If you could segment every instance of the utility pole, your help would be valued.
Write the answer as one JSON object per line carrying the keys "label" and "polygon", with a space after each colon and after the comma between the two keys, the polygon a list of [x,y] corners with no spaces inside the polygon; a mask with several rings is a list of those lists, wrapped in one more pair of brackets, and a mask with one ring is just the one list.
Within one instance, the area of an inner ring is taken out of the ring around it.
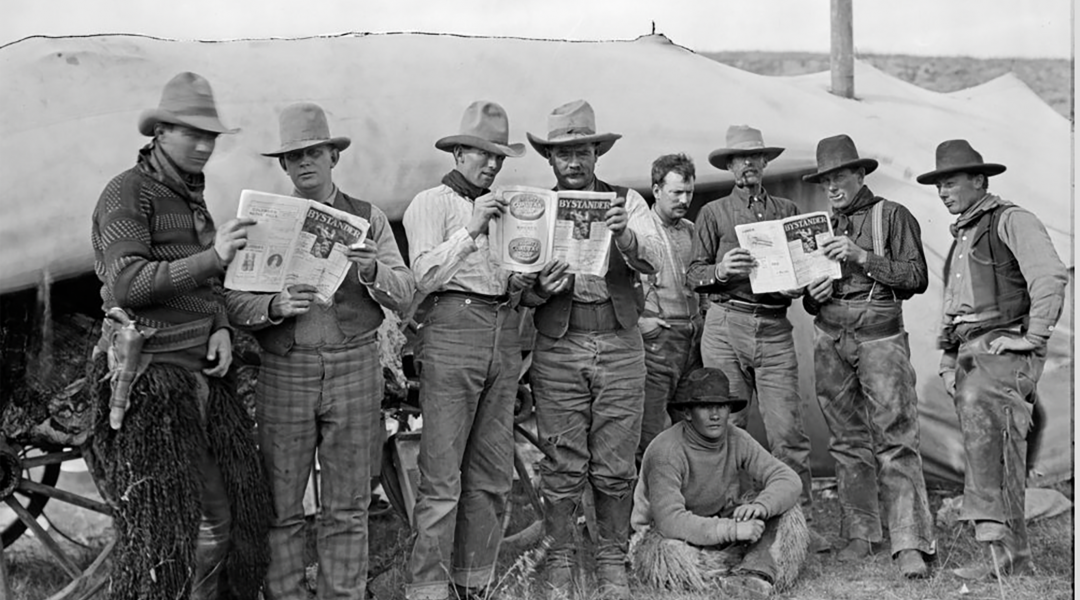
{"label": "utility pole", "polygon": [[846,98],[854,98],[853,30],[852,0],[831,0],[831,51],[830,55],[831,73],[831,93]]}

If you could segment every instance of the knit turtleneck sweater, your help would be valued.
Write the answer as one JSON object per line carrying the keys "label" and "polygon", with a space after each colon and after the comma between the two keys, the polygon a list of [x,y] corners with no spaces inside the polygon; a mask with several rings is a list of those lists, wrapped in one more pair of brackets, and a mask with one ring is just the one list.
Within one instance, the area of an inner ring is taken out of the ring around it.
{"label": "knit turtleneck sweater", "polygon": [[801,492],[801,482],[793,470],[772,456],[745,431],[729,425],[726,435],[718,441],[705,438],[696,431],[689,422],[683,421],[662,432],[649,446],[643,458],[640,477],[635,492],[634,510],[631,521],[636,530],[648,524],[656,527],[663,536],[705,546],[735,542],[735,520],[716,516],[738,506],[742,493],[739,482],[739,472],[745,472],[763,487],[754,500],[766,508],[768,518],[777,516],[795,506]]}

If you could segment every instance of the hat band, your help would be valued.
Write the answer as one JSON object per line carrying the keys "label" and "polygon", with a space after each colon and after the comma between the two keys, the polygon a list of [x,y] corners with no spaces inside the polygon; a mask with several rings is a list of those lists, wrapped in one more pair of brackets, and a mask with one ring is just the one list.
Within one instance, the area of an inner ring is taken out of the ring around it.
{"label": "hat band", "polygon": [[584,137],[596,135],[596,131],[588,127],[569,127],[567,128],[560,128],[549,131],[549,139],[553,139],[561,137]]}
{"label": "hat band", "polygon": [[731,146],[730,150],[761,150],[765,148],[763,142],[759,141],[752,141],[748,142],[741,142]]}
{"label": "hat band", "polygon": [[173,109],[162,106],[161,110],[168,111],[178,116],[186,116],[217,117],[217,110],[212,106],[186,106]]}

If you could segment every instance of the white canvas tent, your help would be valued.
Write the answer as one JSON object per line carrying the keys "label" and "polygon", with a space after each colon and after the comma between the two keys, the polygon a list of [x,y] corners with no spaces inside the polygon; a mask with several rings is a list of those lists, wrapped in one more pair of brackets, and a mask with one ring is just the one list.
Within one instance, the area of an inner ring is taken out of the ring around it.
{"label": "white canvas tent", "polygon": [[[286,40],[183,42],[115,35],[74,38],[28,38],[0,49],[0,180],[6,185],[0,200],[0,294],[31,286],[47,271],[56,280],[91,271],[90,216],[98,194],[110,178],[131,165],[144,140],[134,126],[140,111],[156,106],[163,84],[179,71],[196,71],[211,81],[224,122],[243,131],[221,138],[207,169],[209,203],[217,220],[231,217],[243,187],[287,194],[291,188],[276,162],[258,155],[278,146],[277,114],[284,106],[300,100],[317,102],[327,110],[333,132],[354,139],[334,174],[343,190],[374,202],[396,221],[417,192],[435,184],[452,165],[448,155],[433,148],[435,139],[456,132],[462,110],[476,98],[500,102],[510,115],[511,141],[524,141],[526,131],[543,136],[551,108],[584,97],[596,108],[599,129],[625,136],[597,164],[600,177],[647,192],[650,162],[662,153],[685,152],[698,162],[698,204],[729,189],[730,176],[707,165],[707,153],[721,145],[728,125],[748,123],[763,130],[767,143],[788,148],[767,171],[771,191],[794,199],[806,210],[827,208],[814,187],[803,185],[797,176],[813,170],[816,140],[839,133],[849,133],[863,154],[882,164],[866,181],[876,193],[906,204],[920,221],[931,271],[930,290],[907,303],[905,313],[920,390],[923,449],[928,477],[957,481],[964,466],[955,417],[935,372],[940,354],[934,345],[940,306],[942,261],[950,242],[947,226],[952,220],[930,187],[915,184],[915,175],[933,169],[934,147],[943,139],[966,138],[992,162],[1005,163],[1010,171],[992,180],[992,190],[1031,209],[1047,224],[1060,255],[1072,269],[1070,125],[1014,77],[1006,76],[979,87],[950,94],[929,92],[857,63],[855,101],[828,94],[828,73],[797,77],[759,77],[699,56],[658,35],[627,42],[571,42],[417,34],[384,34]],[[1072,283],[1066,312],[1055,333],[1040,390],[1049,417],[1035,469],[1053,480],[1072,476]],[[803,398],[811,410],[815,465],[827,470],[827,434],[813,395],[810,321],[794,308]],[[507,160],[498,184],[551,185],[550,167],[531,150],[524,158]]]}

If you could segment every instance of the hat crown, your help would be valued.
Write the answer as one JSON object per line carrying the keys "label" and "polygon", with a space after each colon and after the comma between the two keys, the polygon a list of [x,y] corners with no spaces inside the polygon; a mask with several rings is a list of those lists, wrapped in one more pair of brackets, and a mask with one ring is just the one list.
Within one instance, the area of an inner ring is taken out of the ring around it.
{"label": "hat crown", "polygon": [[165,85],[159,105],[159,110],[166,111],[179,116],[200,116],[217,118],[218,114],[209,82],[203,76],[190,72],[182,72],[175,76]]}
{"label": "hat crown", "polygon": [[944,170],[956,167],[985,164],[981,154],[972,148],[967,140],[957,139],[959,140],[948,140],[939,144],[936,150],[936,170]]}
{"label": "hat crown", "polygon": [[594,110],[586,100],[577,100],[555,108],[548,117],[549,141],[555,141],[572,137],[594,136],[597,130]]}
{"label": "hat crown", "polygon": [[756,150],[765,148],[762,134],[760,130],[746,125],[729,126],[726,135],[726,144],[727,148],[737,150]]}
{"label": "hat crown", "polygon": [[474,102],[467,107],[462,117],[458,135],[475,137],[490,142],[506,146],[509,140],[509,128],[507,112],[500,105],[494,102],[481,100]]}
{"label": "hat crown", "polygon": [[296,103],[285,108],[279,116],[280,139],[283,147],[288,147],[295,144],[306,142],[330,141],[330,133],[327,119],[324,110],[318,105],[311,103]]}
{"label": "hat crown", "polygon": [[713,368],[704,367],[691,372],[687,379],[688,389],[688,398],[693,402],[725,403],[730,401],[729,381],[721,370]]}
{"label": "hat crown", "polygon": [[817,145],[816,156],[819,173],[832,170],[849,163],[861,160],[858,154],[857,149],[853,141],[848,135],[841,134],[820,140]]}

